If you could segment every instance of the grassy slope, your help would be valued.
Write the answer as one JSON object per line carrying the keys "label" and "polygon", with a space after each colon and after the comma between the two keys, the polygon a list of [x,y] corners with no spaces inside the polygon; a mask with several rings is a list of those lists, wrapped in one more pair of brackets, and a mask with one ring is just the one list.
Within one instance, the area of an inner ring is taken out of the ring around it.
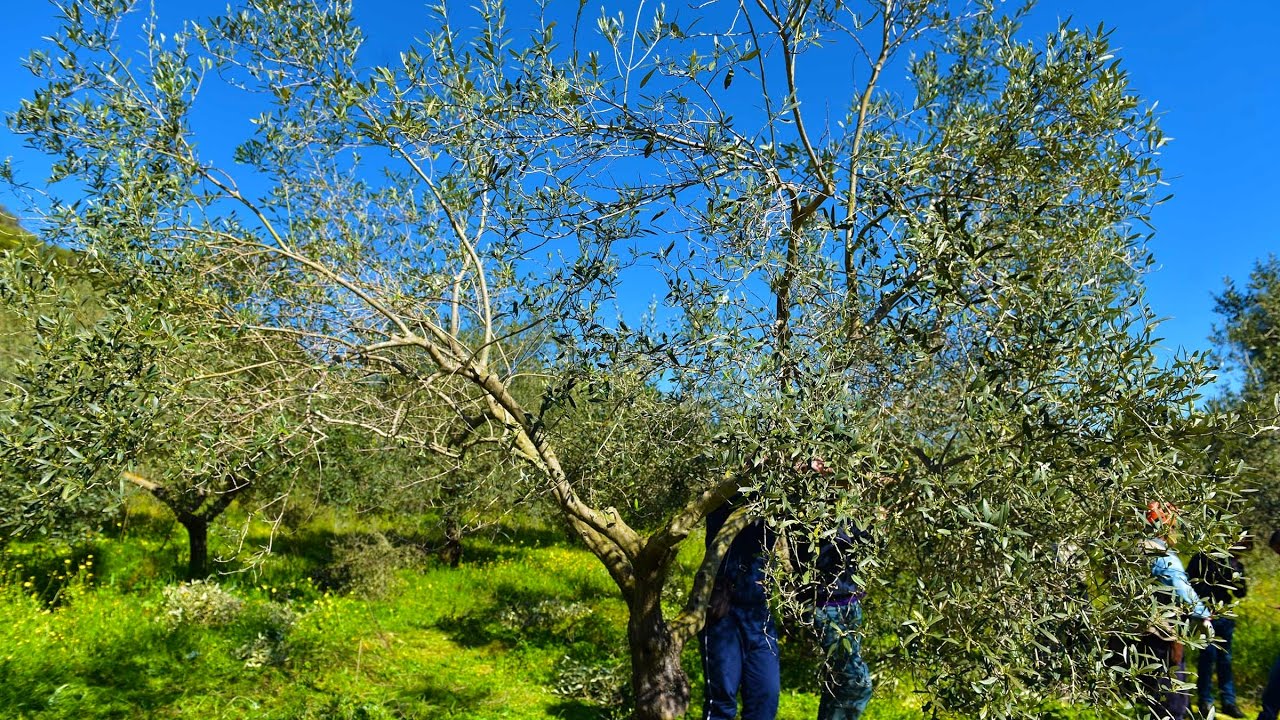
{"label": "grassy slope", "polygon": [[29,241],[29,234],[24,231],[15,217],[2,207],[0,207],[0,251],[24,244]]}
{"label": "grassy slope", "polygon": [[[419,571],[400,571],[391,594],[378,600],[321,592],[310,579],[328,558],[330,541],[345,531],[332,519],[276,540],[276,555],[255,572],[227,575],[220,582],[246,602],[238,620],[220,628],[166,625],[162,588],[181,571],[183,535],[157,509],[136,517],[124,537],[100,540],[69,554],[16,545],[0,557],[0,717],[45,718],[477,718],[607,718],[608,712],[588,702],[555,694],[550,689],[571,679],[565,668],[580,668],[579,681],[622,669],[623,607],[601,567],[585,551],[565,545],[557,533],[532,527],[510,528],[504,539],[469,543],[463,567],[453,570],[429,563]],[[1237,670],[1246,704],[1252,704],[1280,640],[1280,613],[1270,608],[1280,597],[1277,562],[1258,552],[1250,566],[1257,578],[1238,633]],[[815,717],[817,700],[811,692],[811,663],[795,642],[784,646],[784,693],[780,718]],[[273,633],[272,611],[289,605],[299,616],[281,647],[288,659],[261,667],[246,667],[244,648]],[[868,720],[921,715],[902,700],[882,691],[871,704]],[[697,687],[700,682],[695,648],[684,658]],[[692,544],[683,559],[687,572],[698,555]]]}
{"label": "grassy slope", "polygon": [[[0,606],[0,716],[42,718],[462,718],[606,718],[608,712],[591,703],[552,693],[568,665],[596,674],[622,670],[625,609],[600,566],[587,552],[565,545],[557,533],[528,528],[512,529],[501,542],[473,542],[460,569],[429,565],[419,572],[401,571],[393,594],[379,601],[320,592],[308,578],[324,558],[334,530],[320,527],[276,540],[276,555],[255,574],[227,575],[221,583],[247,602],[240,619],[222,628],[166,626],[161,588],[179,573],[183,536],[158,514],[120,539],[100,540],[74,554],[58,554],[17,545],[4,555]],[[275,667],[245,667],[241,649],[271,628],[264,621],[273,600],[287,603],[301,614],[286,643],[288,660]],[[797,688],[786,691],[781,718],[809,718],[816,714],[816,697]],[[684,658],[698,684],[696,649],[691,647]],[[896,706],[881,701],[872,718],[895,714]]]}

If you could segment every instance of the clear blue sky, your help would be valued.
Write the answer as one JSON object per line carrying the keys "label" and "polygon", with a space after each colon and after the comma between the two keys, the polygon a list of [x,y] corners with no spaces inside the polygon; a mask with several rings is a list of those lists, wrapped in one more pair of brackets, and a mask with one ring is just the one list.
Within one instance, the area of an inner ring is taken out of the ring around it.
{"label": "clear blue sky", "polygon": [[[1165,147],[1163,163],[1174,199],[1154,211],[1156,234],[1150,247],[1158,267],[1147,279],[1150,305],[1167,321],[1160,327],[1166,352],[1206,349],[1213,322],[1213,294],[1221,290],[1225,275],[1244,280],[1256,259],[1280,248],[1280,226],[1273,217],[1280,208],[1280,145],[1274,137],[1280,103],[1280,60],[1276,38],[1280,31],[1280,1],[1248,0],[1226,4],[1186,0],[1041,0],[1027,29],[1047,32],[1060,18],[1091,27],[1104,23],[1114,30],[1113,41],[1138,93],[1159,104],[1164,132],[1175,140]],[[0,110],[8,112],[33,89],[29,76],[19,65],[20,58],[53,28],[53,7],[37,0],[6,2],[3,48],[0,52]],[[375,43],[393,35],[386,48],[397,47],[425,16],[420,0],[356,0],[357,12]],[[12,156],[20,173],[38,173],[45,164],[29,155],[7,131],[0,131],[0,158]],[[512,19],[533,3],[516,0],[509,4]],[[17,200],[0,188],[0,204],[16,208]],[[609,0],[609,6],[633,10],[637,3]],[[160,2],[162,14],[188,3]],[[370,58],[383,63],[395,57],[388,49],[387,58]],[[668,8],[682,7],[680,0],[669,0]]]}

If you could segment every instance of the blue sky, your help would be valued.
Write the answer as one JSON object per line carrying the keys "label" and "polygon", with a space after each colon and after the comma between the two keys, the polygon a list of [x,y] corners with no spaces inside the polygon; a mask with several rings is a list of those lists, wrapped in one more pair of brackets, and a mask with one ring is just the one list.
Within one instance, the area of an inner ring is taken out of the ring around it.
{"label": "blue sky", "polygon": [[[1028,24],[1031,31],[1049,31],[1059,20],[1071,17],[1076,24],[1092,27],[1102,23],[1113,29],[1113,41],[1137,91],[1149,101],[1158,101],[1164,130],[1174,140],[1165,147],[1163,162],[1173,199],[1154,210],[1155,235],[1150,246],[1158,267],[1147,279],[1149,303],[1165,321],[1160,331],[1164,353],[1207,349],[1213,322],[1213,295],[1222,289],[1224,276],[1244,280],[1255,261],[1280,247],[1280,226],[1273,219],[1280,193],[1280,148],[1272,133],[1280,103],[1280,59],[1275,50],[1275,34],[1280,31],[1280,3],[1258,0],[1230,3],[1229,11],[1219,4],[1186,0],[1041,0]],[[53,7],[37,0],[20,0],[5,7],[5,42],[0,52],[0,111],[9,112],[32,88],[30,77],[19,65],[21,57],[53,28]],[[357,11],[376,43],[391,35],[386,56],[369,58],[386,63],[426,16],[419,0],[356,0]],[[0,132],[0,158],[12,157],[20,174],[36,174],[44,165],[6,132]],[[18,210],[19,201],[0,188],[0,203]],[[515,16],[532,3],[511,2],[509,13]],[[611,0],[609,6],[634,10],[636,3]],[[188,4],[160,1],[161,11]],[[681,0],[673,0],[668,7],[681,7]]]}

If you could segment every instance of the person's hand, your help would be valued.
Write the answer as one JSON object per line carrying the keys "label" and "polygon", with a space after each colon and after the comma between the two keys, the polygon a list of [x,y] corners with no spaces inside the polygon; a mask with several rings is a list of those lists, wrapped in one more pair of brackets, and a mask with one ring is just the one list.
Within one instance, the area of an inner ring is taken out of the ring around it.
{"label": "person's hand", "polygon": [[797,460],[793,465],[793,470],[799,473],[812,473],[820,475],[829,475],[834,473],[834,470],[829,467],[821,457],[814,457],[806,461]]}
{"label": "person's hand", "polygon": [[1215,636],[1215,631],[1213,626],[1211,620],[1206,618],[1202,620],[1202,629],[1208,639],[1212,640]]}

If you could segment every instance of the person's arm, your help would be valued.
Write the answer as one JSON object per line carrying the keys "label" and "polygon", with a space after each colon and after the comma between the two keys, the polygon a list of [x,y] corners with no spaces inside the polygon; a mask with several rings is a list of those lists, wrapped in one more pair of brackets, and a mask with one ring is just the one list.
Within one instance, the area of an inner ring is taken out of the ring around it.
{"label": "person's arm", "polygon": [[1175,566],[1172,566],[1172,587],[1181,601],[1191,607],[1191,616],[1201,620],[1209,620],[1212,615],[1201,601],[1194,588],[1190,584],[1185,572]]}
{"label": "person's arm", "polygon": [[1210,620],[1211,614],[1201,601],[1199,597],[1188,581],[1187,575],[1179,563],[1175,563],[1172,559],[1167,556],[1156,559],[1152,565],[1152,573],[1164,584],[1171,588],[1180,601],[1191,608],[1190,615],[1201,620]]}

